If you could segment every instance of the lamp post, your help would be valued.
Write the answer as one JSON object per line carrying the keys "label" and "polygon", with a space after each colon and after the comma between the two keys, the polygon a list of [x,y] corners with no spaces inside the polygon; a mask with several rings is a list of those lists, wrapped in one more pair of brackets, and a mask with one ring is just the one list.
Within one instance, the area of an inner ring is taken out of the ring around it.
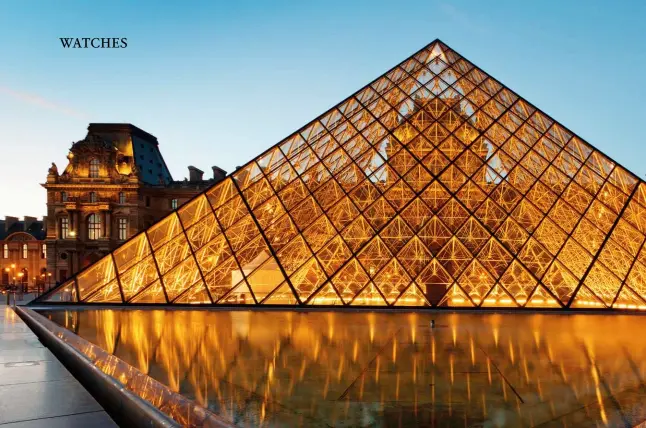
{"label": "lamp post", "polygon": [[16,266],[13,262],[10,266],[11,268],[12,285],[12,289],[15,291],[15,287],[16,285],[15,280],[16,282],[15,269]]}
{"label": "lamp post", "polygon": [[4,285],[6,285],[7,301],[7,306],[11,305],[10,304],[10,295],[9,278],[10,268],[6,266],[5,271],[7,274],[7,284]]}
{"label": "lamp post", "polygon": [[51,272],[49,272],[47,273],[48,279],[48,289],[52,288],[51,287],[51,280],[52,276]]}

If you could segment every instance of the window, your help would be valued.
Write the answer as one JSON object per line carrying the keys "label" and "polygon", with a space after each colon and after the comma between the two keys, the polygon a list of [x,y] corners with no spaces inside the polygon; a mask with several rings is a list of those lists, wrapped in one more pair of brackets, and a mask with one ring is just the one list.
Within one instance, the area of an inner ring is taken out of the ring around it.
{"label": "window", "polygon": [[124,192],[119,192],[119,204],[125,204],[126,202],[126,197]]}
{"label": "window", "polygon": [[4,244],[3,247],[3,258],[8,259],[9,257],[9,249],[7,244]]}
{"label": "window", "polygon": [[67,194],[64,190],[62,193],[61,191],[61,200],[62,202],[66,202],[67,200]]}
{"label": "window", "polygon": [[93,202],[97,202],[97,197],[96,192],[90,192],[89,197],[90,195],[90,202],[95,203]]}
{"label": "window", "polygon": [[127,230],[128,222],[126,218],[119,218],[118,221],[118,239],[121,240],[126,240],[127,238]]}
{"label": "window", "polygon": [[93,159],[90,161],[89,168],[89,177],[93,178],[97,178],[99,177],[99,173],[100,161],[97,159]]}
{"label": "window", "polygon": [[178,200],[176,199],[171,199],[171,209],[176,210],[178,206]]}
{"label": "window", "polygon": [[69,235],[69,219],[68,217],[64,217],[60,219],[60,226],[59,235],[61,239],[67,239]]}
{"label": "window", "polygon": [[27,244],[23,244],[22,247],[22,257],[23,259],[27,259],[28,257],[28,248]]}
{"label": "window", "polygon": [[47,257],[47,253],[46,244],[43,244],[41,248],[41,257],[42,259],[46,259]]}
{"label": "window", "polygon": [[147,196],[145,198],[145,203],[146,207],[150,207],[150,198],[151,197]]}
{"label": "window", "polygon": [[99,214],[90,214],[87,219],[88,229],[88,239],[93,240],[99,239],[101,235],[101,219]]}

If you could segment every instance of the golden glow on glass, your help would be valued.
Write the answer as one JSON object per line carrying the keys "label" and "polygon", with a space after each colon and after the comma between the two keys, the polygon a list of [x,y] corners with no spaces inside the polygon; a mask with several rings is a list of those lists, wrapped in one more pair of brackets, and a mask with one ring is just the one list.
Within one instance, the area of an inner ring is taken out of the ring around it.
{"label": "golden glow on glass", "polygon": [[434,42],[282,141],[57,289],[43,300],[101,303],[205,305],[254,305],[539,308],[646,310],[646,184],[439,41]]}
{"label": "golden glow on glass", "polygon": [[[625,425],[622,418],[646,413],[646,395],[635,388],[646,369],[646,341],[633,332],[646,329],[646,318],[627,315],[555,315],[409,314],[260,311],[176,311],[85,310],[77,312],[51,312],[53,319],[173,389],[231,420],[239,417],[242,425],[255,426],[261,423],[271,426],[338,425],[358,426],[365,415],[380,421],[386,411],[395,411],[420,425],[428,422],[426,410],[434,403],[436,421],[450,420],[461,426],[467,420],[495,422],[505,408],[506,427],[548,424],[563,426]],[[128,376],[118,371],[119,381],[128,382]],[[430,319],[436,319],[436,328],[430,329]],[[540,342],[534,333],[540,324]],[[417,330],[413,342],[412,326]],[[608,398],[611,393],[617,405]]]}

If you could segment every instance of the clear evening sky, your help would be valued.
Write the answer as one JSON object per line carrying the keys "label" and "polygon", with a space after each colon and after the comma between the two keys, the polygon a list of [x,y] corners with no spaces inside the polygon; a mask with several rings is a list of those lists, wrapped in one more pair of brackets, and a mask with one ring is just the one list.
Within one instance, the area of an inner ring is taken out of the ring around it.
{"label": "clear evening sky", "polygon": [[[646,1],[451,1],[447,0],[367,1],[332,0],[320,1],[101,1],[0,0],[0,215],[43,215],[46,211],[43,183],[52,160],[63,170],[70,144],[84,137],[89,122],[130,122],[158,137],[161,150],[175,180],[187,176],[187,165],[195,165],[210,175],[212,164],[230,171],[262,152],[434,39],[441,40],[601,150],[643,178],[646,173],[645,153],[646,95]],[[128,37],[127,49],[63,49],[58,37]]]}

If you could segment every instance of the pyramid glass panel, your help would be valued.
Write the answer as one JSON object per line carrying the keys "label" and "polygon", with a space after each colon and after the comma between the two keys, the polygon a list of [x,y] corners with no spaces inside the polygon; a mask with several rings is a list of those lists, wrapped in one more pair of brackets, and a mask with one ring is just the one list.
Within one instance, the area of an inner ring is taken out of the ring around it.
{"label": "pyramid glass panel", "polygon": [[145,304],[447,307],[520,308],[646,309],[646,183],[552,119],[440,41],[436,40],[180,208],[41,298],[40,302]]}

